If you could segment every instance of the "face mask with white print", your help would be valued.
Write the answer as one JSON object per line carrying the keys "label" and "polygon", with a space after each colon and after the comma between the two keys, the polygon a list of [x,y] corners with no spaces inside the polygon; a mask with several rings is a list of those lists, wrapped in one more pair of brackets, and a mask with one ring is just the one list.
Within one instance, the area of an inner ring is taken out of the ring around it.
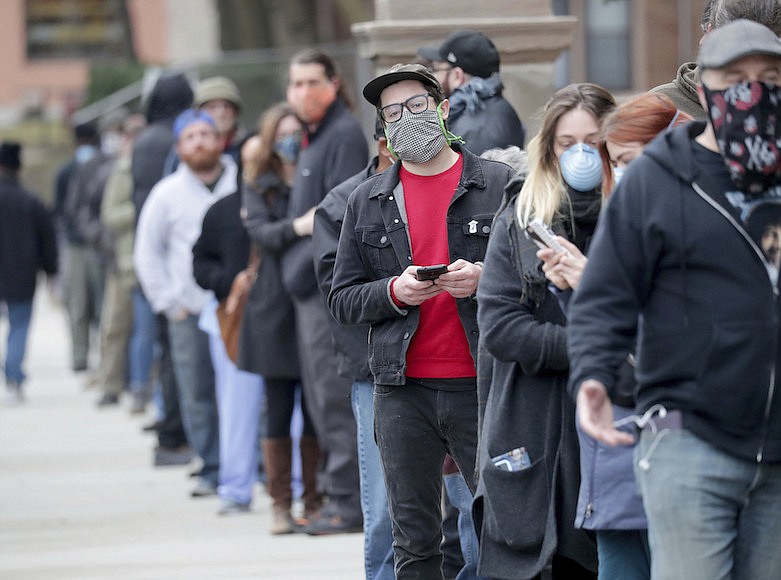
{"label": "face mask with white print", "polygon": [[757,81],[746,81],[729,86],[722,90],[712,90],[703,85],[704,96],[708,106],[708,113],[721,155],[727,165],[731,179],[735,186],[750,197],[755,197],[781,182],[781,132],[779,114],[781,110],[781,87]]}

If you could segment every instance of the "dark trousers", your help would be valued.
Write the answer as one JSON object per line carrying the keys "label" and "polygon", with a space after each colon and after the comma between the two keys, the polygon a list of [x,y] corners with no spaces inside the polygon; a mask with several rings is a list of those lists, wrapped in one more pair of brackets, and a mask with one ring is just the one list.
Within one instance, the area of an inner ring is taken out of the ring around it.
{"label": "dark trousers", "polygon": [[163,415],[158,432],[158,444],[163,447],[175,448],[186,444],[187,440],[183,425],[179,404],[178,388],[174,372],[168,333],[168,323],[165,315],[156,315],[156,340],[159,346],[158,375],[163,403]]}
{"label": "dark trousers", "polygon": [[306,407],[316,432],[321,452],[325,457],[325,466],[322,473],[322,491],[328,496],[327,515],[338,515],[348,522],[361,522],[360,491],[357,444],[357,429],[350,399],[353,381],[338,374],[334,341],[330,328],[330,315],[324,298],[317,292],[307,299],[294,299],[299,353]]}
{"label": "dark trousers", "polygon": [[[295,398],[299,383],[298,379],[292,379],[264,377],[265,387],[267,424],[265,437],[272,439],[285,438],[290,438],[291,422],[295,407]],[[302,392],[302,406],[303,428],[302,432],[303,436],[315,437],[316,433],[306,408],[304,396]]]}
{"label": "dark trousers", "polygon": [[442,466],[446,454],[451,454],[474,494],[474,477],[477,443],[477,399],[475,390],[450,392],[437,390],[408,383],[402,387],[374,386],[375,434],[380,453],[393,528],[396,575],[398,579],[410,578],[432,580],[443,578],[440,545],[442,538],[442,516],[441,505],[442,483]]}

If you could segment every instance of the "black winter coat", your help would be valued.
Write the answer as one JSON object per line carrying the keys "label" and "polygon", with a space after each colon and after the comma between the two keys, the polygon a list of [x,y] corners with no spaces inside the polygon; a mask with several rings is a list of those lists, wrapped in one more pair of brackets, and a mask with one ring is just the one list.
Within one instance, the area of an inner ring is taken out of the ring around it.
{"label": "black winter coat", "polygon": [[256,281],[252,288],[245,310],[240,337],[238,361],[237,366],[241,369],[271,378],[297,379],[300,375],[295,318],[291,297],[282,285],[280,257],[298,238],[292,226],[292,220],[286,217],[290,188],[273,173],[267,173],[258,177],[255,183],[244,186],[242,197],[244,226],[262,258]]}
{"label": "black winter coat", "polygon": [[[553,555],[565,556],[592,570],[596,570],[596,545],[589,533],[574,527],[579,484],[579,448],[575,427],[575,407],[567,392],[568,364],[565,317],[554,294],[549,291],[536,254],[537,246],[520,231],[515,220],[515,204],[510,202],[497,217],[489,243],[478,291],[478,323],[481,334],[481,346],[490,356],[491,382],[480,381],[481,414],[478,456],[479,477],[473,512],[480,539],[479,574],[500,579],[532,578],[549,564]],[[495,467],[491,458],[519,447],[525,447],[531,459],[530,467],[513,473]]]}
{"label": "black winter coat", "polygon": [[217,201],[208,210],[204,217],[201,233],[193,248],[193,274],[198,285],[205,289],[213,291],[217,299],[221,301],[227,298],[236,275],[248,266],[250,240],[243,226],[240,216],[241,206],[241,196],[237,191]]}
{"label": "black winter coat", "polygon": [[472,113],[466,110],[459,111],[456,115],[453,111],[448,119],[448,125],[452,133],[459,136],[464,140],[466,148],[478,155],[491,148],[505,148],[511,146],[517,146],[523,149],[525,140],[525,129],[513,106],[500,94],[486,98],[481,101],[485,108]]}
{"label": "black winter coat", "polygon": [[16,179],[0,176],[0,301],[13,301],[30,300],[34,296],[38,271],[42,270],[49,274],[55,274],[57,270],[57,250],[56,239],[52,217],[42,203],[32,194],[24,189]]}
{"label": "black winter coat", "polygon": [[[307,146],[302,149],[297,162],[295,180],[291,193],[287,216],[294,219],[319,204],[329,191],[362,169],[368,158],[368,147],[360,125],[343,102],[337,99],[331,106],[315,132],[307,135]],[[311,236],[298,239],[285,253],[282,259],[283,282],[289,293],[298,298],[307,298],[319,290],[313,264],[313,249]]]}

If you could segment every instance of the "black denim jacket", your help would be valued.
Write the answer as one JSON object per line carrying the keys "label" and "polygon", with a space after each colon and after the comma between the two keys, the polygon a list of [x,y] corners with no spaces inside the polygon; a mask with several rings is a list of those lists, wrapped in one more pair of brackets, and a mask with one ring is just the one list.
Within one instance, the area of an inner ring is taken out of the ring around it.
{"label": "black denim jacket", "polygon": [[[369,324],[369,365],[376,383],[387,385],[403,385],[406,380],[406,353],[419,322],[419,307],[397,308],[390,295],[390,282],[413,262],[407,228],[396,198],[401,187],[398,164],[361,184],[350,197],[339,242],[332,287],[328,300],[330,311],[339,322],[347,324]],[[483,260],[494,216],[502,200],[504,189],[514,173],[503,163],[482,160],[467,150],[454,146],[463,156],[462,175],[447,212],[448,242],[451,262],[461,258],[473,263]],[[476,356],[478,332],[476,318],[476,301],[474,297],[457,300],[457,310],[469,343],[473,360]]]}

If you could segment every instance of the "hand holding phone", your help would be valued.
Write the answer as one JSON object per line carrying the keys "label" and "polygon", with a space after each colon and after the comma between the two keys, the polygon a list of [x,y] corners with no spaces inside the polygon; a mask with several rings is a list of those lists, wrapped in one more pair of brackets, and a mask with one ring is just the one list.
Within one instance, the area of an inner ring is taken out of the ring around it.
{"label": "hand holding phone", "polygon": [[434,280],[439,277],[439,276],[448,272],[448,265],[444,264],[439,264],[430,266],[418,267],[416,271],[416,276],[419,281],[430,280]]}
{"label": "hand holding phone", "polygon": [[526,230],[529,236],[538,243],[542,247],[546,247],[551,249],[558,253],[569,253],[559,242],[556,238],[556,235],[548,225],[543,222],[537,217],[527,225]]}

